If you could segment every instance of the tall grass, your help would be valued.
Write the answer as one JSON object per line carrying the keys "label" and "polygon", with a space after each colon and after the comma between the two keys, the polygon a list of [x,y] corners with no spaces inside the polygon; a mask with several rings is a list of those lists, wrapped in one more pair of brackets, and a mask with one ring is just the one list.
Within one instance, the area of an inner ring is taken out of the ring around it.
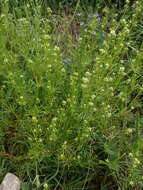
{"label": "tall grass", "polygon": [[[134,189],[140,190],[143,188],[142,179],[142,151],[143,147],[142,133],[143,117],[142,94],[143,90],[142,65],[143,54],[142,39],[142,1],[135,3],[131,8],[127,1],[121,13],[114,9],[104,8],[100,13],[97,11],[88,15],[83,11],[74,13],[74,18],[70,15],[53,15],[50,8],[47,9],[47,17],[42,17],[41,6],[34,6],[32,13],[29,4],[24,5],[22,9],[16,8],[16,14],[9,13],[9,7],[7,3],[2,7],[2,13],[0,17],[0,124],[0,148],[1,178],[7,171],[12,172],[19,176],[22,182],[22,189],[46,189],[50,190],[57,189],[63,190],[80,189],[123,189],[121,190]],[[79,26],[73,35],[73,21]]]}

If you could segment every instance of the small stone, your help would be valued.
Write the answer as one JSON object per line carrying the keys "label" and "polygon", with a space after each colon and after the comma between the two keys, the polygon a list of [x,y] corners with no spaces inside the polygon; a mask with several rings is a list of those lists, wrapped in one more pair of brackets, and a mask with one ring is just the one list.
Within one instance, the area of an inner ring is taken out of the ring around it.
{"label": "small stone", "polygon": [[0,190],[3,190],[3,185],[0,185]]}
{"label": "small stone", "polygon": [[1,185],[0,186],[0,190],[20,190],[20,181],[18,177],[13,174],[9,173],[7,173],[3,180]]}

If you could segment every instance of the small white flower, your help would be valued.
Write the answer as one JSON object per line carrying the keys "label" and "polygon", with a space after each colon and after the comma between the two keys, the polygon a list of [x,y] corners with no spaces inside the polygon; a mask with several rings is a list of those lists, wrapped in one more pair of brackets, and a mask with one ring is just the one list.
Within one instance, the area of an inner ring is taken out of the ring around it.
{"label": "small white flower", "polygon": [[43,35],[44,39],[46,40],[50,39],[50,36],[48,34],[44,34],[46,35]]}
{"label": "small white flower", "polygon": [[106,68],[109,68],[109,64],[107,63],[105,64]]}
{"label": "small white flower", "polygon": [[132,181],[129,182],[130,185],[134,185],[134,182]]}
{"label": "small white flower", "polygon": [[97,96],[94,95],[92,95],[91,98],[93,99]]}
{"label": "small white flower", "polygon": [[52,121],[55,121],[53,122],[57,121],[58,118],[56,117],[54,117]]}
{"label": "small white flower", "polygon": [[90,105],[88,106],[94,106],[94,103],[92,102],[87,103]]}
{"label": "small white flower", "polygon": [[48,189],[48,184],[46,182],[44,185],[44,189],[48,190],[46,189]]}
{"label": "small white flower", "polygon": [[61,49],[57,46],[55,46],[54,49],[55,51],[59,51]]}
{"label": "small white flower", "polygon": [[112,114],[110,112],[107,114],[108,118],[110,118]]}
{"label": "small white flower", "polygon": [[91,74],[90,72],[86,72],[85,74],[87,77],[92,75]]}
{"label": "small white flower", "polygon": [[82,78],[84,79],[82,79],[84,83],[88,83],[89,81],[89,79],[85,77]]}
{"label": "small white flower", "polygon": [[34,116],[33,115],[32,120],[36,120],[38,119]]}
{"label": "small white flower", "polygon": [[62,103],[64,105],[66,105],[67,102],[63,100]]}
{"label": "small white flower", "polygon": [[120,71],[123,72],[125,71],[125,69],[122,65],[122,67],[120,67]]}
{"label": "small white flower", "polygon": [[116,32],[113,30],[112,29],[110,33],[112,34],[110,35],[116,36]]}
{"label": "small white flower", "polygon": [[100,51],[103,55],[106,51],[104,49],[100,49]]}
{"label": "small white flower", "polygon": [[126,27],[125,26],[124,31],[127,33],[129,33],[129,29]]}
{"label": "small white flower", "polygon": [[65,69],[63,67],[61,71],[64,73],[65,73]]}
{"label": "small white flower", "polygon": [[121,21],[122,24],[126,25],[126,21],[127,20],[123,19]]}
{"label": "small white flower", "polygon": [[112,76],[111,78],[110,76],[109,81],[112,82],[113,80]]}
{"label": "small white flower", "polygon": [[129,155],[129,157],[133,157],[133,153],[130,152]]}
{"label": "small white flower", "polygon": [[109,105],[107,105],[107,108],[110,109],[112,107]]}
{"label": "small white flower", "polygon": [[50,63],[47,67],[50,69],[52,67]]}
{"label": "small white flower", "polygon": [[140,162],[137,158],[134,158],[134,164],[138,164],[136,165],[140,164]]}
{"label": "small white flower", "polygon": [[115,89],[112,87],[110,87],[110,90],[113,91]]}
{"label": "small white flower", "polygon": [[104,80],[105,82],[109,82],[109,78],[105,77],[107,78],[104,78]]}
{"label": "small white flower", "polygon": [[30,59],[28,59],[28,63],[32,64],[34,62]]}

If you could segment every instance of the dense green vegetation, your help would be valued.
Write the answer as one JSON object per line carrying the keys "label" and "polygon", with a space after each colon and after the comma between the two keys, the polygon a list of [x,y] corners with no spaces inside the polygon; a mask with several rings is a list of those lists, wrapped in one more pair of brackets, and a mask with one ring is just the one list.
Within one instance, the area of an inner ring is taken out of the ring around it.
{"label": "dense green vegetation", "polygon": [[[77,4],[77,2],[80,3],[80,7],[84,8],[82,9],[87,9],[88,6],[92,7],[92,9],[102,8],[106,6],[111,7],[115,7],[122,8],[125,4],[125,0],[85,0],[87,1],[83,0],[7,0],[8,5],[10,10],[10,12],[17,12],[17,8],[19,8],[23,9],[23,6],[27,5],[28,3],[32,10],[34,5],[35,6],[40,5],[44,11],[45,13],[45,9],[48,7],[52,8],[53,10],[57,10],[61,7],[65,6],[66,4],[69,7],[75,8],[75,7]],[[130,0],[129,3],[130,5],[135,4],[133,3],[137,0]],[[5,0],[1,0],[0,3],[0,8],[5,2]]]}
{"label": "dense green vegetation", "polygon": [[[73,7],[58,5],[57,1],[54,1],[57,8],[52,10],[51,5],[43,6],[44,1],[30,4],[31,1],[14,1],[5,1],[1,2],[0,29],[0,166],[0,179],[2,179],[6,172],[11,172],[20,177],[22,184],[22,190],[72,190],[76,189],[91,190],[99,189],[104,190],[143,190],[143,184],[143,72],[143,29],[142,0],[131,3],[127,1],[120,10],[117,4],[111,6],[110,2],[106,1],[101,2],[97,1],[95,9],[89,4],[83,6],[79,0]],[[9,4],[13,3],[13,9]]]}

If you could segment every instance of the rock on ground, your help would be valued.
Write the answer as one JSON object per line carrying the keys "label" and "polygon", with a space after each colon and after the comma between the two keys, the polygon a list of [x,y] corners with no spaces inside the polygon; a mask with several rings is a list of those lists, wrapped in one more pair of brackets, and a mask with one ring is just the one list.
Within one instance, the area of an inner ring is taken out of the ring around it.
{"label": "rock on ground", "polygon": [[18,177],[13,174],[9,173],[7,173],[2,182],[0,186],[0,190],[20,190],[20,181]]}

